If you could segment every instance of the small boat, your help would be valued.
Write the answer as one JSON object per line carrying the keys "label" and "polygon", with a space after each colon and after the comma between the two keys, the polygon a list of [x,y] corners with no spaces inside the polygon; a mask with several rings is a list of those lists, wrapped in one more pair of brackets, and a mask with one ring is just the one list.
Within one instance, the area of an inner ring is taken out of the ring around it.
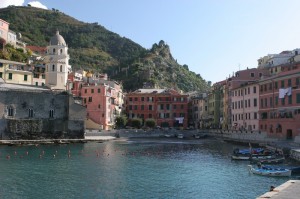
{"label": "small boat", "polygon": [[285,157],[283,156],[272,156],[274,157],[270,157],[263,159],[251,159],[251,163],[255,163],[260,162],[262,164],[279,164],[284,162],[285,161]]}
{"label": "small boat", "polygon": [[256,154],[260,154],[264,152],[264,148],[255,148],[249,149],[251,148],[247,149],[241,149],[237,148],[235,149],[234,149],[233,153],[236,154],[251,154],[249,153]]}
{"label": "small boat", "polygon": [[287,169],[266,169],[262,167],[260,168],[255,168],[251,165],[248,165],[249,171],[250,173],[258,175],[267,176],[282,177],[286,177],[291,176],[291,170]]}
{"label": "small boat", "polygon": [[183,134],[179,134],[178,133],[177,138],[182,139],[184,138],[184,135]]}
{"label": "small boat", "polygon": [[283,165],[282,165],[262,165],[262,168],[265,169],[270,169],[268,170],[272,169],[274,170],[278,169],[276,170],[281,169],[286,169],[291,170],[292,174],[299,174],[300,172],[300,166]]}
{"label": "small boat", "polygon": [[173,136],[169,134],[165,134],[164,137],[169,138]]}
{"label": "small boat", "polygon": [[207,134],[199,133],[198,134],[194,134],[194,138],[197,139],[206,138],[207,136]]}
{"label": "small boat", "polygon": [[231,158],[233,160],[250,160],[250,155],[232,155]]}

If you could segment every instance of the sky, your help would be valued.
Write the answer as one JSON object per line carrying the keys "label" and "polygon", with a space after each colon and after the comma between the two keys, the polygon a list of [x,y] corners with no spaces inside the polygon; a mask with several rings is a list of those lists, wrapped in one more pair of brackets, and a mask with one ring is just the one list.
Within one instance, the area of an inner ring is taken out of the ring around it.
{"label": "sky", "polygon": [[50,10],[54,8],[83,22],[92,23],[96,22],[107,29],[135,42],[147,49],[151,48],[153,44],[163,40],[169,45],[173,56],[180,65],[188,64],[189,70],[201,75],[205,80],[213,83],[224,80],[237,71],[249,68],[256,68],[258,59],[269,54],[277,54],[286,50],[292,50],[300,47],[300,26],[298,25],[300,2],[296,0],[181,0],[90,0],[86,1],[62,0],[42,0],[38,1],[18,0],[0,0],[0,8],[10,5],[30,5]]}

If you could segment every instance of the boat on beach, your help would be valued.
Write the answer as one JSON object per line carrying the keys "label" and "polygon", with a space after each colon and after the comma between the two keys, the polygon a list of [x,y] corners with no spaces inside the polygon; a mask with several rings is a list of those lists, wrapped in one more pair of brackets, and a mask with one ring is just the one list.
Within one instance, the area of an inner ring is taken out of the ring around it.
{"label": "boat on beach", "polygon": [[249,172],[253,174],[265,176],[282,177],[287,177],[291,176],[292,171],[288,169],[281,169],[283,168],[275,169],[271,169],[260,167],[258,167],[256,168],[251,165],[248,165]]}

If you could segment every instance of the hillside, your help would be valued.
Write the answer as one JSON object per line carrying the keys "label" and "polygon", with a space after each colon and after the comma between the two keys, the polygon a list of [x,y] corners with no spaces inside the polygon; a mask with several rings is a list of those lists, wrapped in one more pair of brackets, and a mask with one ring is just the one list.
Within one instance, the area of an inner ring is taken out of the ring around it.
{"label": "hillside", "polygon": [[31,7],[19,7],[11,6],[11,7],[0,9],[0,18],[9,22],[11,30],[22,34],[22,40],[28,45],[43,46],[47,46],[51,37],[53,36],[56,30],[60,31],[69,47],[70,59],[70,63],[74,69],[84,68],[94,71],[105,72],[113,79],[123,82],[124,90],[133,90],[141,87],[146,84],[161,87],[173,87],[185,91],[190,91],[195,90],[202,91],[206,89],[207,85],[200,75],[190,71],[186,65],[182,66],[178,64],[171,54],[169,47],[162,41],[158,44],[154,44],[152,49],[148,50],[127,38],[123,37],[106,29],[97,23],[85,23],[77,20],[55,9],[47,10]]}

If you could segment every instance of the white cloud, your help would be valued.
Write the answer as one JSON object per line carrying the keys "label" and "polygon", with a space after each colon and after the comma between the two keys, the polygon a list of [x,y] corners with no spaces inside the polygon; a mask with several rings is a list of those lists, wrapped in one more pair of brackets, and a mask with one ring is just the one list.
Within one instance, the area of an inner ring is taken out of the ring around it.
{"label": "white cloud", "polygon": [[31,1],[33,2],[28,2],[28,4],[29,4],[33,7],[35,7],[45,9],[49,9],[47,7],[38,1]]}
{"label": "white cloud", "polygon": [[0,8],[4,8],[9,6],[11,5],[18,6],[22,6],[24,2],[24,0],[0,0]]}

